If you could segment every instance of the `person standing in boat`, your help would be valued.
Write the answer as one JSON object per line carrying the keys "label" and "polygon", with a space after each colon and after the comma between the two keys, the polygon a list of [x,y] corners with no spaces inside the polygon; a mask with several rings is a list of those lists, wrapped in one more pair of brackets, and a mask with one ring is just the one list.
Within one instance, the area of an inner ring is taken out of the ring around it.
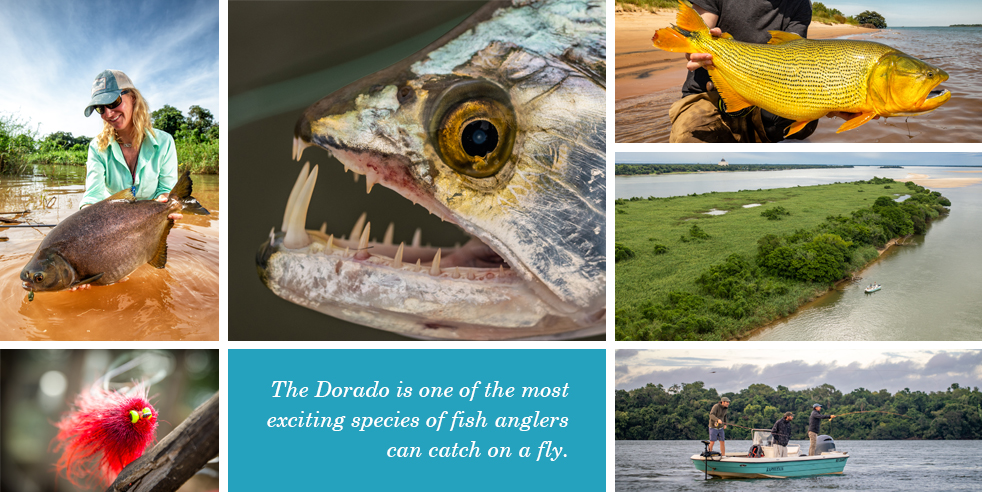
{"label": "person standing in boat", "polygon": [[793,418],[793,413],[789,411],[785,413],[783,417],[776,421],[771,431],[773,437],[774,445],[776,452],[776,457],[787,457],[787,445],[789,442],[791,434],[791,421]]}
{"label": "person standing in boat", "polygon": [[820,426],[820,421],[824,419],[831,419],[836,417],[836,415],[823,415],[820,413],[822,408],[821,404],[815,403],[813,406],[813,410],[809,419],[809,429],[808,433],[810,441],[809,456],[813,456],[816,454],[817,438]]}
{"label": "person standing in boat", "polygon": [[725,456],[725,433],[727,418],[728,407],[730,404],[730,399],[724,396],[719,403],[715,404],[712,408],[709,415],[709,425],[710,443],[708,449],[712,453],[716,440],[720,441],[720,453]]}

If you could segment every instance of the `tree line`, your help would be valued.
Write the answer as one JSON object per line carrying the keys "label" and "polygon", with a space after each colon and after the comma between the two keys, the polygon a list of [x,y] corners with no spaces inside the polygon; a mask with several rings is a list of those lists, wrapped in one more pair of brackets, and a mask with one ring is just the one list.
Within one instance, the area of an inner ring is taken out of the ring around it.
{"label": "tree line", "polygon": [[807,165],[785,164],[729,164],[725,166],[714,164],[615,164],[615,175],[643,175],[688,172],[705,171],[723,171],[727,172],[746,171],[763,171],[824,168],[853,168],[853,165]]}
{"label": "tree line", "polygon": [[[808,417],[815,402],[823,405],[822,414],[835,414],[840,417],[822,423],[822,432],[836,439],[877,440],[918,439],[982,439],[982,395],[978,387],[968,388],[953,382],[947,390],[927,393],[906,388],[893,394],[884,389],[874,392],[861,387],[845,394],[828,384],[798,391],[779,385],[775,388],[765,384],[753,384],[738,392],[717,393],[716,389],[706,388],[702,381],[674,384],[668,388],[650,383],[641,388],[615,391],[615,438],[619,440],[688,440],[707,439],[708,415],[711,408],[723,396],[729,397],[728,421],[741,427],[769,429],[787,411],[793,411],[792,440],[807,440]],[[728,439],[750,439],[750,430],[730,425],[725,432]],[[851,412],[867,412],[845,415]]]}

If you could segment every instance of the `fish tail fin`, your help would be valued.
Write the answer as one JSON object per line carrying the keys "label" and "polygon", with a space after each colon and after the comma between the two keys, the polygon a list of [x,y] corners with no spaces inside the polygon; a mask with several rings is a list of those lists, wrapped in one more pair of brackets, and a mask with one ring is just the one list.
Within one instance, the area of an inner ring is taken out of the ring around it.
{"label": "fish tail fin", "polygon": [[181,203],[182,208],[182,212],[201,215],[210,215],[210,212],[206,209],[191,195],[193,184],[188,171],[184,171],[181,175],[178,181],[170,193],[169,197],[176,200]]}
{"label": "fish tail fin", "polygon": [[705,22],[688,1],[684,0],[679,0],[679,11],[677,15],[676,24],[671,27],[660,29],[655,33],[652,39],[653,45],[667,51],[693,53],[702,51],[692,43],[692,38],[699,37],[710,38],[709,29]]}

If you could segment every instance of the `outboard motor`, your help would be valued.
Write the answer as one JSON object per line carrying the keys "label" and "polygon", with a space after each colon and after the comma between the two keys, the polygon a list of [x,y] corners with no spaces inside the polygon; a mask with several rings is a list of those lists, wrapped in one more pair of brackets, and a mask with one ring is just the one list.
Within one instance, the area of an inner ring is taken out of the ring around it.
{"label": "outboard motor", "polygon": [[834,452],[836,448],[833,440],[830,436],[826,435],[818,435],[816,441],[816,454],[820,454],[824,452]]}

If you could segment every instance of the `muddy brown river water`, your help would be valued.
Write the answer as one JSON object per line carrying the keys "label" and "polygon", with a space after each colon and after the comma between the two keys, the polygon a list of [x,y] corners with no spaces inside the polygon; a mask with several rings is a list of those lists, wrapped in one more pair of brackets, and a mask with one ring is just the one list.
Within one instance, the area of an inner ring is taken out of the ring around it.
{"label": "muddy brown river water", "polygon": [[[211,212],[210,216],[185,215],[171,231],[168,240],[168,260],[165,270],[143,265],[131,274],[127,281],[76,292],[38,292],[31,302],[19,279],[20,272],[29,260],[50,228],[5,228],[0,223],[0,340],[217,340],[219,336],[219,190],[218,175],[193,175],[194,188],[193,195]],[[76,212],[84,190],[84,168],[45,166],[30,176],[0,176],[0,212],[31,210],[25,214],[2,214],[0,218],[15,219],[27,224],[56,224]]]}

